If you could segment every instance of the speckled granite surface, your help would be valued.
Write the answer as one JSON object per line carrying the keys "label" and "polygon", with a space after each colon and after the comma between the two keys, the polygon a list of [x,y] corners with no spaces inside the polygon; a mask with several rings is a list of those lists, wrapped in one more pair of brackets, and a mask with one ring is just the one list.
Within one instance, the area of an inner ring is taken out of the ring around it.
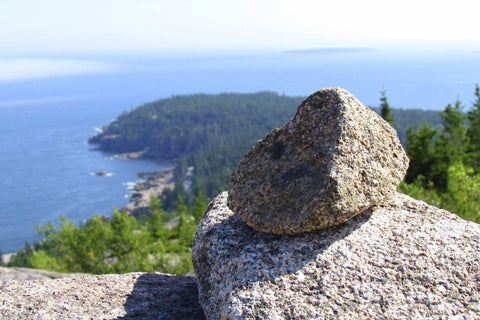
{"label": "speckled granite surface", "polygon": [[19,281],[0,281],[0,319],[135,319],[182,320],[199,320],[204,319],[203,311],[198,303],[196,282],[194,277],[174,276],[156,273],[131,273],[119,275],[115,274],[107,275],[84,275],[51,280]]}
{"label": "speckled granite surface", "polygon": [[382,200],[393,193],[405,175],[409,161],[394,129],[378,115],[342,88],[321,89],[304,100],[291,120],[281,128],[272,130],[264,139],[259,141],[240,163],[230,180],[228,206],[248,224],[256,230],[281,234],[294,234],[324,228],[342,223]]}
{"label": "speckled granite surface", "polygon": [[344,224],[297,235],[278,235],[259,232],[248,226],[227,207],[227,194],[225,191],[212,201],[198,228],[193,249],[193,259],[200,290],[199,298],[208,319],[480,319],[480,225],[466,221],[453,214],[397,193],[380,207],[375,207],[353,218]]}

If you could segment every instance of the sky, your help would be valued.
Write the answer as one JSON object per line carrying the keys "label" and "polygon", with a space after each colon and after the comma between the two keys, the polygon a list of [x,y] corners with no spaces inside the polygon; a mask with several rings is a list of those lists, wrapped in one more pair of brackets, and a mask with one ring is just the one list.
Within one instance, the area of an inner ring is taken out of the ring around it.
{"label": "sky", "polygon": [[480,1],[472,0],[404,0],[400,1],[370,0],[244,0],[238,1],[220,0],[17,0],[0,0],[0,55],[21,56],[61,54],[73,54],[93,52],[131,52],[220,51],[285,50],[330,47],[364,47],[422,45],[460,45],[480,47],[480,36],[478,20]]}
{"label": "sky", "polygon": [[99,55],[151,54],[155,56],[184,54],[188,55],[246,53],[340,47],[415,49],[432,47],[445,49],[463,47],[480,51],[480,34],[477,14],[480,10],[480,0],[404,0],[395,2],[382,0],[236,0],[16,0],[0,0],[0,82],[66,75],[105,72],[113,71],[119,66],[101,61],[88,60]]}

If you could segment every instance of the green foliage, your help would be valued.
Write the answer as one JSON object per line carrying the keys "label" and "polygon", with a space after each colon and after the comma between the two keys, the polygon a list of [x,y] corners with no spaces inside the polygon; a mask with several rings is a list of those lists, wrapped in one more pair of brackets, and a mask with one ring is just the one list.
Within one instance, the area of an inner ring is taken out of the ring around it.
{"label": "green foliage", "polygon": [[468,124],[461,103],[458,99],[453,107],[450,103],[440,115],[442,120],[442,129],[439,133],[427,124],[423,124],[416,132],[412,127],[408,130],[406,151],[410,159],[410,166],[404,183],[398,189],[416,198],[424,200],[429,203],[449,210],[468,220],[480,222],[480,169],[478,159],[479,146],[474,142],[477,138],[476,131],[477,111],[480,104],[480,91],[477,84],[476,89],[477,100],[468,114]]}
{"label": "green foliage", "polygon": [[432,181],[432,168],[435,161],[435,152],[433,144],[433,139],[437,132],[436,130],[431,128],[427,122],[424,122],[418,130],[415,131],[411,125],[407,132],[407,142],[406,151],[410,160],[410,165],[405,178],[406,182],[411,183],[415,181],[420,176],[424,177],[420,181]]}
{"label": "green foliage", "polygon": [[449,103],[441,115],[443,123],[443,131],[439,138],[439,141],[436,142],[438,146],[444,154],[449,163],[453,163],[462,162],[465,158],[466,148],[468,144],[468,141],[466,133],[467,129],[465,122],[466,117],[463,112],[463,107],[461,104],[460,100],[457,99],[454,107]]}
{"label": "green foliage", "polygon": [[114,210],[113,217],[106,219],[97,216],[93,217],[83,225],[77,226],[64,217],[61,218],[59,228],[50,222],[36,228],[45,238],[33,248],[29,246],[15,255],[9,266],[26,266],[34,268],[63,272],[77,272],[101,274],[106,273],[123,273],[137,271],[158,271],[168,273],[185,274],[193,269],[191,258],[191,248],[196,227],[206,205],[206,200],[204,195],[200,193],[192,207],[187,207],[179,196],[177,209],[167,215],[178,217],[165,222],[166,215],[159,200],[152,196],[150,204],[151,215],[137,219],[124,212]]}
{"label": "green foliage", "polygon": [[440,114],[442,121],[442,130],[438,131],[432,128],[427,123],[423,123],[416,131],[411,126],[407,132],[407,143],[406,150],[410,160],[410,166],[406,178],[406,183],[411,183],[415,181],[419,175],[423,176],[424,187],[428,185],[433,185],[438,191],[446,192],[448,182],[447,171],[450,166],[459,163],[464,163],[467,158],[467,150],[469,143],[466,133],[467,129],[465,122],[465,116],[462,112],[463,107],[458,99],[454,107],[450,103]]}
{"label": "green foliage", "polygon": [[420,175],[414,182],[410,183],[403,182],[399,185],[398,190],[400,192],[408,195],[416,199],[422,200],[432,205],[440,208],[444,207],[445,203],[444,199],[445,197],[436,190],[432,188],[426,187],[425,177]]}
{"label": "green foliage", "polygon": [[59,272],[67,272],[68,270],[63,266],[63,262],[59,259],[53,256],[48,254],[45,250],[40,250],[36,251],[33,251],[29,257],[29,264],[31,268],[46,270],[53,270]]}
{"label": "green foliage", "polygon": [[114,210],[113,217],[105,221],[100,216],[95,216],[82,226],[77,226],[62,216],[59,229],[50,222],[36,229],[45,236],[40,250],[36,250],[30,258],[29,263],[35,268],[44,268],[64,272],[116,273],[123,273],[138,270],[153,270],[153,266],[148,259],[148,253],[145,249],[148,242],[149,234],[142,229],[138,230],[136,220],[127,213]]}
{"label": "green foliage", "polygon": [[207,202],[208,202],[206,197],[202,190],[200,190],[197,195],[194,205],[190,208],[190,213],[194,218],[198,223],[205,212],[207,208]]}
{"label": "green foliage", "polygon": [[380,106],[381,111],[381,115],[383,119],[387,121],[389,124],[393,126],[394,121],[391,114],[391,108],[389,105],[386,95],[386,90],[384,90],[380,91],[381,95],[380,101],[382,102]]}
{"label": "green foliage", "polygon": [[448,185],[449,203],[444,207],[456,213],[465,219],[480,223],[480,174],[474,174],[474,170],[460,163],[450,166],[448,169]]}
{"label": "green foliage", "polygon": [[31,245],[30,244],[26,242],[23,250],[21,250],[15,254],[10,257],[10,261],[7,263],[7,267],[12,267],[16,266],[23,267],[32,268],[32,266],[29,262],[29,258],[32,253],[33,249]]}
{"label": "green foliage", "polygon": [[469,143],[467,151],[469,156],[468,162],[472,167],[477,168],[477,173],[480,166],[480,88],[477,83],[475,91],[476,100],[473,102],[471,110],[470,109],[467,115],[469,124],[469,126],[466,133],[469,140]]}
{"label": "green foliage", "polygon": [[447,191],[441,192],[431,186],[426,186],[425,177],[419,175],[416,181],[409,183],[402,182],[398,190],[415,198],[420,199],[432,205],[446,209],[457,214],[464,219],[480,223],[480,174],[474,174],[473,169],[460,164],[456,164],[449,167],[447,171],[448,182]]}

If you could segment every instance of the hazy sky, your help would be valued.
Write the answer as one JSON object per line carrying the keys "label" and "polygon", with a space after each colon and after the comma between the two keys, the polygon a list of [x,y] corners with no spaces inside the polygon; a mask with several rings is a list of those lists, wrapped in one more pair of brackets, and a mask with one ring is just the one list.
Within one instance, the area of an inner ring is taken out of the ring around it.
{"label": "hazy sky", "polygon": [[20,55],[45,53],[83,53],[95,51],[159,51],[196,50],[200,51],[223,50],[277,50],[348,46],[370,47],[413,44],[434,44],[480,46],[479,16],[480,0],[457,0],[453,1],[433,0],[404,0],[395,2],[383,0],[243,0],[239,1],[219,0],[134,0],[0,0],[0,54]]}

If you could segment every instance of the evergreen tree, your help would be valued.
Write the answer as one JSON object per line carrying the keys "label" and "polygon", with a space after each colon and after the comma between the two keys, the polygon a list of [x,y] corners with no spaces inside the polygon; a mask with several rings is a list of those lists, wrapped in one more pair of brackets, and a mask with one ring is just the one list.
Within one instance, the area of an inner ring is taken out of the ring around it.
{"label": "evergreen tree", "polygon": [[[422,181],[425,185],[432,180],[431,174],[432,174],[431,170],[435,160],[435,152],[433,142],[436,134],[436,130],[431,128],[427,122],[424,122],[418,130],[414,131],[412,126],[410,126],[407,132],[407,142],[406,151],[410,160],[410,164],[405,179],[407,183],[412,183],[420,176],[425,177]],[[426,185],[422,186],[426,188]]]}
{"label": "evergreen tree", "polygon": [[463,112],[463,107],[460,100],[456,99],[455,106],[449,104],[441,115],[443,124],[443,132],[440,136],[440,146],[445,147],[446,155],[450,163],[454,163],[463,161],[465,156],[466,147],[468,143],[468,138],[466,134],[467,126],[466,128],[465,121],[466,118]]}
{"label": "evergreen tree", "polygon": [[178,194],[176,206],[177,207],[177,211],[179,214],[179,215],[187,213],[187,207],[184,201],[182,196]]}
{"label": "evergreen tree", "polygon": [[382,96],[381,95],[380,101],[382,102],[380,106],[381,110],[381,114],[382,118],[388,122],[389,124],[393,126],[393,123],[394,121],[391,115],[391,108],[389,105],[386,95],[386,90],[381,90],[380,92]]}
{"label": "evergreen tree", "polygon": [[16,254],[11,256],[10,260],[7,264],[8,267],[18,266],[30,268],[34,267],[30,264],[29,259],[33,251],[33,249],[31,245],[27,242],[25,242],[24,249],[20,250]]}
{"label": "evergreen tree", "polygon": [[158,238],[164,236],[165,225],[164,216],[165,214],[162,208],[162,204],[158,198],[153,195],[150,196],[149,208],[150,214],[149,218],[150,230],[153,236]]}
{"label": "evergreen tree", "polygon": [[466,150],[468,143],[468,138],[466,134],[467,126],[466,128],[465,122],[466,118],[463,112],[463,107],[460,100],[456,99],[455,106],[448,104],[445,109],[441,114],[443,126],[443,131],[440,135],[435,144],[435,163],[432,169],[433,175],[433,181],[439,190],[446,191],[447,185],[447,173],[448,169],[451,165],[464,163],[466,156]]}
{"label": "evergreen tree", "polygon": [[468,163],[473,167],[476,172],[480,172],[480,88],[477,83],[475,90],[476,99],[473,103],[472,108],[467,114],[469,125],[467,132],[467,136],[469,140],[469,144],[467,149],[468,157]]}
{"label": "evergreen tree", "polygon": [[190,214],[194,217],[195,217],[196,222],[198,223],[204,214],[206,210],[207,206],[207,199],[203,191],[201,189],[197,194],[197,196],[193,205],[190,209]]}

